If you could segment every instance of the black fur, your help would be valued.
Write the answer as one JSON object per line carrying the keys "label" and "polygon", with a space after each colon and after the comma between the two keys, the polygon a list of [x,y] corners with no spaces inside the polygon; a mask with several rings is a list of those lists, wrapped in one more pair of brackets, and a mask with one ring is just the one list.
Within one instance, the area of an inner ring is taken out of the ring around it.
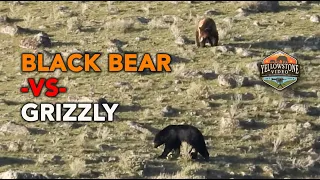
{"label": "black fur", "polygon": [[[189,125],[169,125],[162,130],[156,134],[154,141],[154,148],[156,148],[164,144],[165,146],[163,153],[157,158],[166,158],[169,153],[173,150],[179,154],[180,154],[180,147],[182,142],[185,142],[192,146],[192,148],[189,153],[192,157],[193,159],[197,158],[197,153],[200,153],[207,161],[209,158],[209,153],[208,153],[204,138],[202,134],[196,127]],[[191,153],[192,149],[196,149],[194,150],[196,151]]]}

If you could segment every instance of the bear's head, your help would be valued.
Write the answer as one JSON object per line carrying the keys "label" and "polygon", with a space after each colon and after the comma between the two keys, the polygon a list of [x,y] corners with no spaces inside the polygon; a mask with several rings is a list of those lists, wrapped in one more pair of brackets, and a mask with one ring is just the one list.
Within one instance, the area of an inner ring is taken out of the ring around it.
{"label": "bear's head", "polygon": [[163,132],[164,131],[159,131],[161,132],[157,133],[155,137],[153,142],[154,148],[156,148],[160,146],[165,143],[165,136]]}
{"label": "bear's head", "polygon": [[202,42],[210,36],[210,33],[211,29],[210,28],[200,27],[199,28],[199,32],[200,42]]}

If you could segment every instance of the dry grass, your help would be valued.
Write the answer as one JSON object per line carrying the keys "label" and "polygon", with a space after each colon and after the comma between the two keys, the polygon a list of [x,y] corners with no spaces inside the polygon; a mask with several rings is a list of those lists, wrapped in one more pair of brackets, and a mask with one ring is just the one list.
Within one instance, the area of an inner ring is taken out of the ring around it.
{"label": "dry grass", "polygon": [[81,20],[77,17],[73,17],[67,20],[67,28],[68,28],[67,30],[71,32],[74,32],[81,29],[82,25],[81,24]]}
{"label": "dry grass", "polygon": [[135,22],[134,20],[130,19],[116,19],[118,20],[113,20],[109,22],[105,22],[107,23],[105,25],[106,29],[110,30],[111,29],[115,31],[119,31],[124,33],[128,32],[134,28]]}
{"label": "dry grass", "polygon": [[120,156],[119,166],[123,171],[124,172],[130,174],[136,174],[142,171],[143,170],[146,163],[144,159],[136,155],[131,151],[128,151],[124,153],[123,156]]}
{"label": "dry grass", "polygon": [[180,31],[177,25],[175,23],[170,26],[170,30],[172,34],[174,37],[175,38],[176,38],[180,37],[181,33],[180,35]]}
{"label": "dry grass", "polygon": [[85,172],[86,170],[86,165],[85,161],[79,158],[74,159],[72,162],[71,162],[69,166],[70,168],[70,170],[72,174],[72,176],[77,177],[81,174]]}
{"label": "dry grass", "polygon": [[159,17],[157,18],[153,18],[148,24],[148,28],[151,29],[166,29],[170,27],[170,25],[165,22],[163,18]]}
{"label": "dry grass", "polygon": [[239,6],[240,7],[251,10],[259,8],[258,7],[257,2],[255,1],[240,1]]}
{"label": "dry grass", "polygon": [[188,97],[195,100],[200,100],[198,99],[204,98],[209,95],[209,88],[206,86],[196,82],[192,82],[194,83],[191,83],[189,88],[188,88],[186,92]]}

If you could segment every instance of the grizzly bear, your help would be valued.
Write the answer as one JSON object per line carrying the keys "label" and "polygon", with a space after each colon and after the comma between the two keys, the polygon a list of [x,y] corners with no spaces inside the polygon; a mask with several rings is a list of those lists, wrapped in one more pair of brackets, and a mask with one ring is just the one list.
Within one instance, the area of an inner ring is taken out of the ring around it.
{"label": "grizzly bear", "polygon": [[219,36],[217,29],[216,24],[214,20],[210,18],[205,18],[201,20],[198,22],[195,33],[196,37],[196,43],[197,47],[205,47],[206,42],[209,42],[211,46],[218,46]]}

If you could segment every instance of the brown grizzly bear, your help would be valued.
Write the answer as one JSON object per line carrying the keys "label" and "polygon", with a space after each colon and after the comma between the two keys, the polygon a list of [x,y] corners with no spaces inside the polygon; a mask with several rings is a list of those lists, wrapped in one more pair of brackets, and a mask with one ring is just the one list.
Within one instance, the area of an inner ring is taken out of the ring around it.
{"label": "brown grizzly bear", "polygon": [[196,30],[196,43],[197,47],[205,47],[206,42],[209,42],[211,46],[217,46],[218,44],[219,39],[219,35],[217,30],[216,25],[214,20],[210,18],[203,18],[205,19],[201,19],[198,24]]}

